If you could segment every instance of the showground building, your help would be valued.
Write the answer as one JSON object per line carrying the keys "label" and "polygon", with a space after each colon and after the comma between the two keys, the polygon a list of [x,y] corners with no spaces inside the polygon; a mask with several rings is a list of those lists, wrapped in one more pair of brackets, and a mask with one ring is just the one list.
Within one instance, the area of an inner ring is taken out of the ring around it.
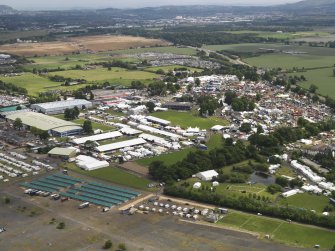
{"label": "showground building", "polygon": [[26,111],[18,111],[9,113],[1,114],[7,119],[14,122],[17,118],[21,119],[23,125],[28,129],[34,127],[41,130],[46,131],[50,134],[57,137],[63,137],[80,134],[83,130],[81,126],[72,122],[67,121],[46,115],[40,113],[24,110]]}

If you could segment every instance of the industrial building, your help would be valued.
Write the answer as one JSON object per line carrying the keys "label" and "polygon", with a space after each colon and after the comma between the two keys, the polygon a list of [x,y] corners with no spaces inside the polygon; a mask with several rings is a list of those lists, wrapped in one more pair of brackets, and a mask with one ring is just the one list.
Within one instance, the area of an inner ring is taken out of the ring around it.
{"label": "industrial building", "polygon": [[92,107],[92,103],[89,101],[82,99],[76,99],[72,100],[58,101],[45,103],[33,104],[31,105],[31,109],[36,110],[34,111],[40,112],[46,114],[59,114],[64,113],[65,109],[71,109],[77,106],[79,110],[83,109],[90,108]]}
{"label": "industrial building", "polygon": [[18,118],[20,118],[24,126],[28,129],[34,127],[41,130],[46,131],[50,134],[57,137],[63,137],[80,134],[82,131],[82,127],[72,122],[67,121],[46,115],[40,113],[29,111],[15,111],[17,112],[12,112],[4,114],[5,118],[9,120],[14,121]]}

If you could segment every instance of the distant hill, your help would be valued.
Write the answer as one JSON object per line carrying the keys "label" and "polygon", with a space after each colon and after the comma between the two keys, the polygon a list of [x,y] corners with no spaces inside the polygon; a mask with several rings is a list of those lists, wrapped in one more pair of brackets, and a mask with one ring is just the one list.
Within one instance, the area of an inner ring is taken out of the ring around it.
{"label": "distant hill", "polygon": [[276,8],[283,11],[287,11],[294,12],[298,14],[308,14],[315,13],[315,14],[319,13],[330,14],[335,13],[335,0],[306,0],[295,3],[278,6]]}
{"label": "distant hill", "polygon": [[9,15],[17,13],[17,11],[11,7],[6,5],[0,5],[0,15]]}

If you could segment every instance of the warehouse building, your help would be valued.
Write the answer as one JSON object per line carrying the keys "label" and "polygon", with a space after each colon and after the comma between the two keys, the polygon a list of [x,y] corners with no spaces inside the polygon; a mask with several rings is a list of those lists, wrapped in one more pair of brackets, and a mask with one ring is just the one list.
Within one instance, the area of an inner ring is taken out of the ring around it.
{"label": "warehouse building", "polygon": [[77,106],[79,110],[83,109],[90,108],[92,107],[92,103],[89,101],[82,99],[75,99],[73,100],[58,101],[52,102],[35,104],[31,105],[31,109],[36,110],[34,111],[40,112],[46,114],[59,114],[64,113],[65,109],[71,109]]}
{"label": "warehouse building", "polygon": [[54,148],[48,152],[48,155],[51,157],[55,157],[64,159],[68,160],[67,159],[75,157],[76,153],[76,149],[72,148],[66,148],[56,147]]}
{"label": "warehouse building", "polygon": [[67,121],[46,115],[40,113],[28,111],[18,111],[5,114],[6,119],[13,121],[18,118],[20,118],[24,126],[28,129],[34,127],[41,130],[46,131],[50,134],[57,137],[63,137],[80,134],[82,131],[82,127],[72,122]]}

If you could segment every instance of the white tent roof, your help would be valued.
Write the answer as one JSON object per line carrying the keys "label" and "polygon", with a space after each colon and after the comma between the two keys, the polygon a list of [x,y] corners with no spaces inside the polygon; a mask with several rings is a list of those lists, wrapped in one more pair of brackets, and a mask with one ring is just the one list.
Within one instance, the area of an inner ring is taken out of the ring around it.
{"label": "white tent roof", "polygon": [[140,138],[136,138],[136,139],[129,140],[115,143],[104,145],[96,147],[96,150],[100,152],[112,151],[115,150],[123,148],[128,147],[139,145],[147,143],[144,139]]}
{"label": "white tent roof", "polygon": [[113,131],[115,132],[110,132],[101,134],[93,135],[94,136],[84,137],[71,140],[76,144],[83,144],[88,141],[99,141],[108,139],[113,138],[120,137],[123,135],[118,131]]}

